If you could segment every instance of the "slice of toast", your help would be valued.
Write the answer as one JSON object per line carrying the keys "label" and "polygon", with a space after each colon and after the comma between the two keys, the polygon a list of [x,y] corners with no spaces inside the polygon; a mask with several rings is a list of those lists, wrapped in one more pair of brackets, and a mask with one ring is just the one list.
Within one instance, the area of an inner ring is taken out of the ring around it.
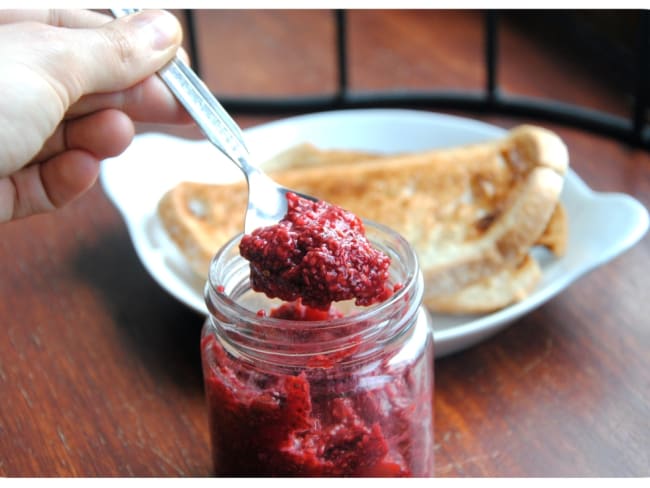
{"label": "slice of toast", "polygon": [[[535,280],[534,266],[527,257],[531,247],[540,243],[559,253],[563,249],[567,228],[559,197],[569,159],[566,147],[557,135],[539,127],[526,125],[513,128],[504,138],[476,144],[393,156],[378,155],[352,151],[320,151],[309,145],[297,146],[273,159],[265,166],[279,182],[298,191],[311,194],[341,206],[364,218],[384,223],[405,236],[416,249],[425,278],[425,301],[432,309],[457,313],[498,308],[520,298]],[[162,198],[158,210],[163,225],[195,271],[206,277],[210,259],[226,240],[242,230],[247,195],[245,182],[223,185],[189,183],[178,184]],[[501,300],[488,299],[499,295]]]}
{"label": "slice of toast", "polygon": [[445,294],[427,294],[424,299],[424,303],[429,309],[439,313],[448,314],[479,314],[491,312],[503,308],[527,297],[537,285],[542,275],[541,269],[533,257],[527,254],[522,261],[515,266],[504,268],[492,275],[484,278],[457,291]]}
{"label": "slice of toast", "polygon": [[380,159],[387,156],[376,153],[354,150],[326,149],[321,149],[310,143],[302,143],[291,147],[277,154],[270,159],[262,163],[262,166],[267,173],[272,173],[294,169],[310,167],[324,167],[336,164],[355,163],[361,160],[367,161]]}
{"label": "slice of toast", "polygon": [[[182,182],[166,193],[159,203],[157,211],[159,218],[168,234],[188,261],[193,271],[202,278],[206,277],[210,261],[218,249],[230,238],[240,232],[243,228],[247,197],[247,187],[243,181],[224,186],[190,182]],[[267,173],[274,175],[278,172],[313,167],[325,168],[331,165],[367,160],[380,159],[381,155],[374,153],[359,151],[331,149],[320,149],[308,142],[289,147],[261,164]]]}

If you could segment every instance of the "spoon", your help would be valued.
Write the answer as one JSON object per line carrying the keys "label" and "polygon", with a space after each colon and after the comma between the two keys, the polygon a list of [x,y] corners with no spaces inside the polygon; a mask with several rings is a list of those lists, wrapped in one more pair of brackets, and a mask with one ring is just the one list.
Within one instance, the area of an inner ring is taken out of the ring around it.
{"label": "spoon", "polygon": [[[292,192],[315,202],[315,197],[300,193],[279,185],[250,160],[250,154],[246,146],[241,129],[216,99],[206,85],[198,76],[183,60],[177,56],[157,72],[159,76],[185,108],[209,141],[234,163],[238,166],[245,176],[248,186],[248,204],[245,217],[244,232],[249,233],[258,228],[275,224],[284,217],[287,211],[286,193]],[[126,9],[110,9],[116,18],[139,12],[141,9],[130,8]]]}

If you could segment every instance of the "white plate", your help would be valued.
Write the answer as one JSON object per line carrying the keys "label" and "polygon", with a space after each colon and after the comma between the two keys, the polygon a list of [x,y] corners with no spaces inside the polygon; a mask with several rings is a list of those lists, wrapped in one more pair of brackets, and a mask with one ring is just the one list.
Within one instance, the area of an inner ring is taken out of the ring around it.
{"label": "white plate", "polygon": [[[170,242],[156,217],[156,205],[165,191],[183,180],[214,182],[232,181],[241,178],[239,170],[207,142],[182,139],[162,134],[145,134],[137,137],[124,154],[103,163],[100,179],[106,193],[123,215],[138,256],[155,280],[172,295],[197,311],[206,313],[202,293],[203,283],[194,277]],[[483,340],[556,295],[585,273],[615,257],[636,243],[648,229],[648,212],[639,202],[627,195],[594,193],[572,170],[568,172],[562,198],[571,225],[567,254],[559,259],[547,254],[536,254],[543,270],[543,278],[534,292],[525,300],[492,314],[468,317],[434,316],[434,334],[437,358],[459,351]],[[468,119],[420,111],[372,109],[327,112],[289,118],[245,130],[246,141],[256,160],[264,161],[282,150],[302,142],[310,142],[322,148],[352,149],[385,152],[413,151],[476,142],[502,136],[505,129]]]}

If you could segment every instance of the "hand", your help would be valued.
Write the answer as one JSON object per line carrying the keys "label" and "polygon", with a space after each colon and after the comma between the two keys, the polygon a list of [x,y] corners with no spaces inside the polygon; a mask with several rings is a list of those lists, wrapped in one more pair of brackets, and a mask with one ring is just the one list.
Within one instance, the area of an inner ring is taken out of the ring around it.
{"label": "hand", "polygon": [[135,135],[133,121],[172,123],[189,122],[188,116],[155,73],[175,55],[182,38],[180,26],[171,14],[161,11],[146,11],[116,20],[100,13],[88,11],[18,11],[0,10],[0,168],[0,222],[55,209],[77,198],[97,180],[100,160],[121,154]]}

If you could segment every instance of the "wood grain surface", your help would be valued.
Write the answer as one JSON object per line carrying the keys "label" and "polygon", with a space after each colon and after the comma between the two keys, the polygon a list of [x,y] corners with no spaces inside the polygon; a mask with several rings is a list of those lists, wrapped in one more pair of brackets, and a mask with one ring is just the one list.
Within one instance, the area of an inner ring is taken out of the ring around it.
{"label": "wood grain surface", "polygon": [[[205,476],[211,474],[207,421],[199,357],[199,336],[203,319],[167,294],[147,273],[138,258],[119,214],[97,184],[88,194],[64,209],[0,226],[0,476]],[[650,237],[646,237],[629,251],[579,280],[562,294],[482,344],[436,362],[435,417],[436,475],[441,476],[650,476],[650,297]],[[267,95],[332,91],[336,75],[333,65],[331,11],[214,11],[197,13],[201,54],[207,82],[218,93]],[[350,12],[351,85],[359,88],[482,87],[482,14],[472,11],[368,11]],[[630,99],[506,22],[503,27],[503,82],[506,89],[538,96],[552,95],[614,112],[625,112]],[[522,122],[540,123],[558,132],[569,148],[572,168],[595,190],[629,193],[650,208],[650,153],[590,133],[536,120],[454,112],[508,128]],[[235,117],[246,128],[271,117]]]}

